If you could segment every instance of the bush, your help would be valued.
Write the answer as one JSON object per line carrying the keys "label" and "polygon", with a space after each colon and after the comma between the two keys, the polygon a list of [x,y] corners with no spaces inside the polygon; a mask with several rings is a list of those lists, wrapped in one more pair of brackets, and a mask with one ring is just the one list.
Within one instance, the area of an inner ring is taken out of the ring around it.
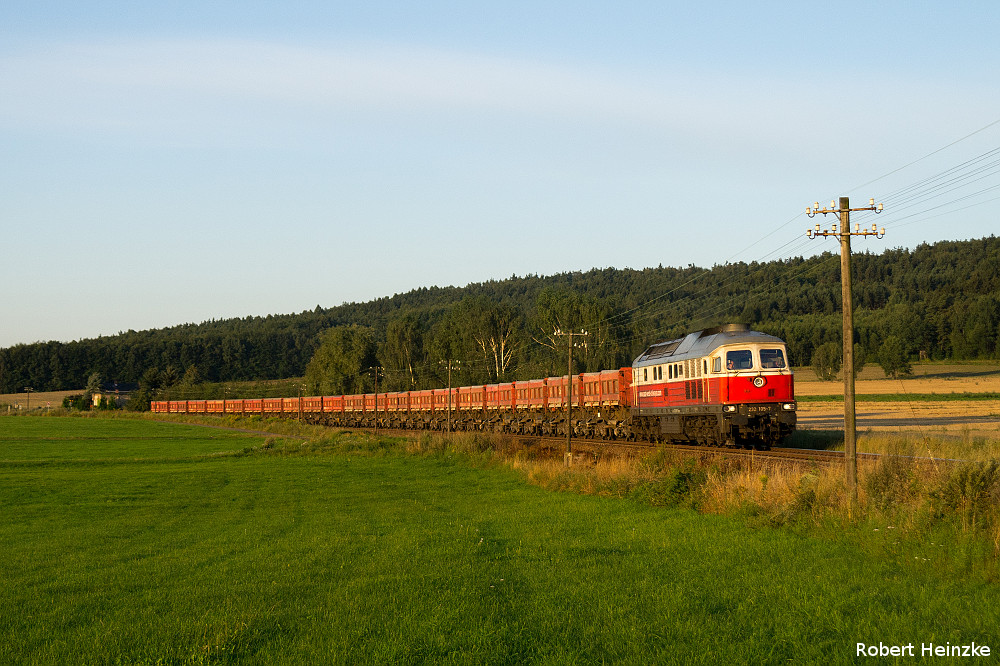
{"label": "bush", "polygon": [[937,517],[944,518],[950,513],[958,515],[963,530],[970,531],[987,527],[996,520],[997,503],[1000,499],[1000,462],[993,460],[986,463],[967,463],[956,468],[944,480],[940,487],[931,493],[931,497],[937,502]]}
{"label": "bush", "polygon": [[67,395],[63,400],[62,407],[69,409],[74,409],[82,411],[86,411],[90,409],[92,403],[85,394]]}
{"label": "bush", "polygon": [[632,493],[635,498],[656,506],[679,506],[685,504],[693,506],[697,504],[697,491],[705,484],[707,477],[705,470],[697,466],[693,459],[688,459],[682,467],[676,468],[657,480],[636,487]]}
{"label": "bush", "polygon": [[897,449],[889,451],[886,455],[880,456],[877,464],[870,474],[864,479],[864,487],[872,505],[884,512],[908,502],[915,497],[917,490],[917,478],[914,470],[912,449],[904,452]]}

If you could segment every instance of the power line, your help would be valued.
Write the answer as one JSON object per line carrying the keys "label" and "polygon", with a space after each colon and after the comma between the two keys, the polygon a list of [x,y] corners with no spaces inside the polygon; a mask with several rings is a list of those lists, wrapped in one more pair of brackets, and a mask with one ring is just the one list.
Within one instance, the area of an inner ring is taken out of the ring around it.
{"label": "power line", "polygon": [[978,129],[973,132],[962,137],[913,161],[903,165],[869,181],[848,189],[848,191],[851,191],[866,187],[880,180],[905,169],[949,148],[969,138],[986,130],[995,125],[1000,124],[1000,118]]}

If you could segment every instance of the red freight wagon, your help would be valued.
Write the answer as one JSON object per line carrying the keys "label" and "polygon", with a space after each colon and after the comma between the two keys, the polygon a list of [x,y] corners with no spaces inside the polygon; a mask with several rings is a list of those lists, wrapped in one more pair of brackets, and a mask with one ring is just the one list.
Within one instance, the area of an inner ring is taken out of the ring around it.
{"label": "red freight wagon", "polygon": [[429,389],[414,391],[410,392],[410,402],[412,411],[425,412],[431,411],[433,407],[433,390]]}
{"label": "red freight wagon", "polygon": [[516,408],[521,409],[526,408],[538,410],[546,409],[547,403],[547,383],[545,379],[529,380],[516,382],[515,389]]}

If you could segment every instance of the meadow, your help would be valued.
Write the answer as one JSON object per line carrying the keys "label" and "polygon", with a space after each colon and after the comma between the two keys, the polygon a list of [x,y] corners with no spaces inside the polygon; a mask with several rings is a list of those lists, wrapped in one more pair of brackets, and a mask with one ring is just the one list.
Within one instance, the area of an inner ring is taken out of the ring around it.
{"label": "meadow", "polygon": [[[819,531],[776,526],[748,514],[706,515],[686,501],[663,501],[677,487],[633,482],[588,494],[573,485],[596,469],[564,470],[516,451],[505,457],[488,439],[429,437],[404,440],[259,422],[260,430],[288,431],[288,436],[236,432],[139,419],[0,417],[0,562],[0,662],[21,664],[382,663],[853,663],[858,642],[873,644],[982,644],[999,646],[1000,595],[976,542],[955,538],[947,525],[914,536],[893,523],[828,521]],[[559,484],[575,492],[551,492]]]}

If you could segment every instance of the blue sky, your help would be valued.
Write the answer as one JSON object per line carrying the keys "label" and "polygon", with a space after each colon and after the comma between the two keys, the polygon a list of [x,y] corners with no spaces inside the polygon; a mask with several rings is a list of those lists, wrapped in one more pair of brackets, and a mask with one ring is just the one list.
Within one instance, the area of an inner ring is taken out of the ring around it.
{"label": "blue sky", "polygon": [[[292,312],[385,296],[430,285],[462,285],[494,278],[604,267],[687,266],[783,258],[836,249],[833,241],[805,240],[805,206],[848,194],[854,203],[885,199],[885,239],[855,242],[868,251],[993,234],[1000,180],[989,159],[968,162],[1000,146],[1000,58],[993,34],[1000,11],[993,2],[924,3],[458,2],[391,3],[263,2],[8,2],[0,6],[0,228],[3,234],[1,346],[40,340],[70,340],[218,318]],[[927,180],[955,167],[956,182]]]}

